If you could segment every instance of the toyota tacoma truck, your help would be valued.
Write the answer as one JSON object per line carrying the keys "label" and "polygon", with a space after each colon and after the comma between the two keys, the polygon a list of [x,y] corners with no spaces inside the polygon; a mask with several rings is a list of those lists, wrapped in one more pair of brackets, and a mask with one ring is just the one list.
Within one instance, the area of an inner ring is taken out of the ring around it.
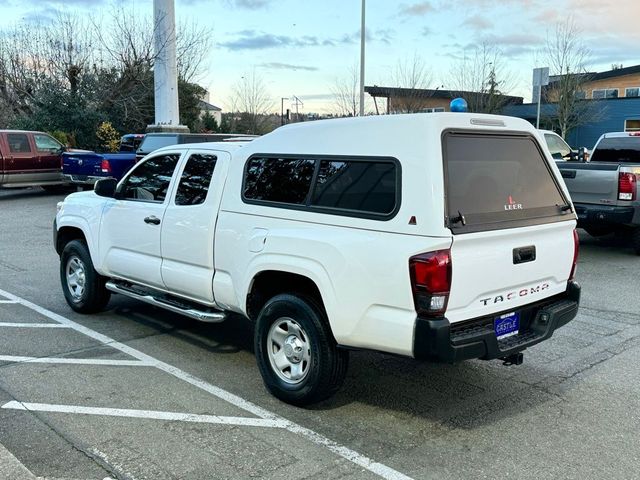
{"label": "toyota tacoma truck", "polygon": [[575,215],[570,197],[542,138],[528,122],[510,117],[455,113],[436,113],[327,120],[286,126],[250,142],[175,145],[157,150],[135,166],[122,180],[100,179],[92,192],[71,193],[59,206],[54,226],[54,245],[60,257],[60,278],[65,299],[75,312],[90,313],[104,309],[113,292],[206,322],[233,321],[239,313],[255,322],[254,344],[258,366],[268,391],[287,402],[301,406],[325,399],[337,391],[345,376],[350,349],[367,349],[437,362],[456,362],[468,359],[500,359],[507,364],[521,364],[524,350],[548,338],[577,314],[581,287],[574,281],[578,250]]}
{"label": "toyota tacoma truck", "polygon": [[640,132],[615,132],[602,135],[595,146],[589,163],[578,164],[571,162],[557,162],[559,169],[574,202],[578,218],[578,226],[585,229],[592,236],[600,236],[617,232],[630,237],[636,254],[640,255],[640,200],[638,196],[638,184],[640,180]]}

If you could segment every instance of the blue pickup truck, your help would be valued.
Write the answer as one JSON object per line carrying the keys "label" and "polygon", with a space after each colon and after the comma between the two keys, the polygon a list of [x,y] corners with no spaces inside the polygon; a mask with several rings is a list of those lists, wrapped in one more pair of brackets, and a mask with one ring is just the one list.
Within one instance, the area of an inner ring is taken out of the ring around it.
{"label": "blue pickup truck", "polygon": [[98,179],[109,177],[113,177],[119,180],[136,162],[136,151],[145,136],[144,134],[128,134],[121,138],[119,153],[73,152],[63,152],[62,157],[62,173],[65,180],[72,184],[83,186],[93,186]]}

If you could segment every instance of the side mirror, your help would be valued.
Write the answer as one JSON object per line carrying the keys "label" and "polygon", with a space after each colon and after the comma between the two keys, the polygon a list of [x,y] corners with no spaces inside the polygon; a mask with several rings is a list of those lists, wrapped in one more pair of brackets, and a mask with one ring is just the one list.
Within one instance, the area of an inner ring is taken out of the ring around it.
{"label": "side mirror", "polygon": [[115,198],[117,182],[116,178],[105,178],[97,181],[94,187],[94,191],[98,196],[110,198]]}

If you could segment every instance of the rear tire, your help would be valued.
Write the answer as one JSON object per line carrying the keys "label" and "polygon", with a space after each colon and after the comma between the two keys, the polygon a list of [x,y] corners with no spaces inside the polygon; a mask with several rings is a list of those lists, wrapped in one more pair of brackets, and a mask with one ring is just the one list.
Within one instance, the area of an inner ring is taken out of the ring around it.
{"label": "rear tire", "polygon": [[88,248],[85,242],[80,240],[74,240],[66,244],[60,258],[60,276],[62,288],[66,301],[72,309],[80,313],[95,313],[104,309],[110,298],[111,293],[105,287],[106,279],[95,271]]}
{"label": "rear tire", "polygon": [[632,245],[637,255],[640,255],[640,227],[632,231],[631,238],[632,241]]}
{"label": "rear tire", "polygon": [[330,329],[327,317],[322,308],[312,298],[287,294],[282,294],[274,297],[266,303],[258,316],[254,339],[256,359],[266,388],[275,396],[285,402],[299,406],[309,405],[330,397],[339,389],[345,379],[348,362],[348,352],[338,348]]}
{"label": "rear tire", "polygon": [[590,227],[585,227],[584,229],[590,236],[595,237],[601,237],[610,234],[614,232],[614,229],[608,227],[596,226],[592,226]]}

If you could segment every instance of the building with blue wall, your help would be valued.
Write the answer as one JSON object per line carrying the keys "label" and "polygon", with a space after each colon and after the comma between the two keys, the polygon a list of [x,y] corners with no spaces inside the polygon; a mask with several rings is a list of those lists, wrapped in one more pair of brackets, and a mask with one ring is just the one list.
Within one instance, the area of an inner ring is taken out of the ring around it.
{"label": "building with blue wall", "polygon": [[[583,100],[589,103],[588,116],[593,119],[569,132],[566,139],[573,148],[584,147],[591,149],[602,134],[609,132],[634,131],[640,131],[640,97],[623,97],[599,100]],[[503,110],[503,114],[525,119],[536,125],[537,103],[518,105],[508,105]],[[556,116],[557,104],[545,103],[541,105],[540,128],[552,129],[553,120]]]}
{"label": "building with blue wall", "polygon": [[[576,75],[582,80],[579,89],[575,94],[580,101],[579,111],[583,112],[584,123],[567,133],[565,140],[574,148],[584,147],[592,148],[602,134],[609,132],[640,131],[640,65],[626,67],[617,67],[605,72],[589,72]],[[557,104],[553,103],[558,98],[561,81],[576,76],[571,73],[571,77],[555,75],[549,77],[549,85],[542,88],[542,99],[540,122],[540,128],[552,130],[557,123]],[[503,110],[503,114],[526,119],[536,125],[537,103],[516,105],[507,105]],[[532,98],[537,98],[535,91]]]}

